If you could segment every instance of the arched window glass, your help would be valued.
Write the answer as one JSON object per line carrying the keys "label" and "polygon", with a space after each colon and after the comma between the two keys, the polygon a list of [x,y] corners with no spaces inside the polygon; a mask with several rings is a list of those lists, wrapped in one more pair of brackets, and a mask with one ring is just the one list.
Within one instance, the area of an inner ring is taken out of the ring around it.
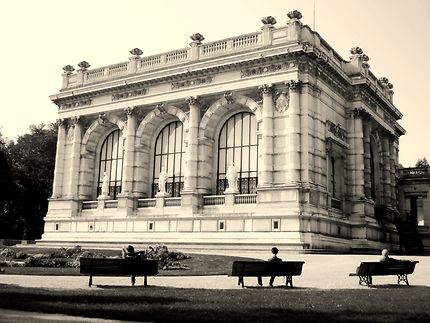
{"label": "arched window glass", "polygon": [[101,192],[101,189],[103,182],[104,173],[105,171],[109,178],[109,196],[115,200],[121,191],[123,167],[123,157],[124,153],[123,146],[123,141],[121,138],[119,128],[108,135],[104,141],[101,148],[100,155],[98,178],[97,192],[97,196],[99,196]]}
{"label": "arched window glass", "polygon": [[257,129],[257,124],[255,116],[251,113],[243,112],[234,115],[225,122],[220,132],[218,144],[218,158],[217,181],[217,194],[223,194],[226,188],[227,183],[225,177],[227,169],[230,163],[233,161],[238,172],[238,188],[240,194],[251,194],[256,193],[258,168],[258,152]]}
{"label": "arched window glass", "polygon": [[159,175],[162,169],[164,168],[168,175],[166,190],[171,197],[179,197],[184,185],[184,162],[185,164],[183,141],[183,126],[181,122],[177,121],[169,124],[162,129],[157,138],[155,145],[152,196],[156,195],[158,191],[158,185]]}

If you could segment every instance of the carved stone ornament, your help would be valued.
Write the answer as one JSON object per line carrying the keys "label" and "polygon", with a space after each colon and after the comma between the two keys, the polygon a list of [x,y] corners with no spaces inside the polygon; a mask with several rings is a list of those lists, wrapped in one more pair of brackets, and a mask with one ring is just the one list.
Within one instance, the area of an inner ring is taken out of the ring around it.
{"label": "carved stone ornament", "polygon": [[158,109],[161,113],[165,113],[166,112],[164,103],[160,103],[156,104],[156,109]]}
{"label": "carved stone ornament", "polygon": [[284,91],[280,92],[275,101],[275,109],[279,112],[283,112],[287,110],[289,106],[289,92],[287,91]]}
{"label": "carved stone ornament", "polygon": [[106,115],[106,113],[100,113],[98,118],[98,122],[99,124],[103,124],[107,122],[108,121]]}
{"label": "carved stone ornament", "polygon": [[295,11],[291,11],[286,15],[291,19],[301,19],[302,17],[302,13],[297,10],[293,10]]}
{"label": "carved stone ornament", "polygon": [[277,22],[275,18],[271,16],[266,16],[261,19],[261,22],[266,26],[270,27],[274,26]]}
{"label": "carved stone ornament", "polygon": [[213,77],[211,76],[204,76],[206,77],[201,77],[193,79],[175,82],[172,83],[172,90],[178,89],[182,88],[187,87],[197,86],[211,83],[213,81]]}
{"label": "carved stone ornament", "polygon": [[127,116],[129,116],[133,115],[134,109],[134,107],[127,107],[124,109],[124,113],[125,112]]}
{"label": "carved stone ornament", "polygon": [[360,47],[354,47],[350,49],[350,53],[353,55],[360,55],[364,52],[363,51]]}
{"label": "carved stone ornament", "polygon": [[186,102],[190,105],[194,105],[197,104],[198,97],[196,96],[191,96],[186,98]]}
{"label": "carved stone ornament", "polygon": [[200,43],[205,39],[203,35],[199,33],[196,33],[190,36],[190,37],[192,41],[198,44],[202,44]]}
{"label": "carved stone ornament", "polygon": [[83,71],[87,70],[90,66],[90,64],[89,63],[85,61],[80,61],[82,62],[78,63],[78,65],[82,71]]}
{"label": "carved stone ornament", "polygon": [[388,78],[384,77],[380,77],[382,78],[379,78],[380,83],[385,86],[389,83],[389,82]]}
{"label": "carved stone ornament", "polygon": [[80,117],[79,116],[75,116],[70,118],[70,123],[73,128],[79,121]]}
{"label": "carved stone ornament", "polygon": [[369,61],[369,56],[365,54],[362,54],[361,56],[361,60],[365,62]]}
{"label": "carved stone ornament", "polygon": [[68,75],[72,74],[75,69],[74,67],[70,65],[67,65],[63,67],[63,69],[64,73]]}
{"label": "carved stone ornament", "polygon": [[135,48],[129,51],[130,53],[131,54],[135,56],[139,56],[143,54],[143,51],[142,50],[138,48]]}
{"label": "carved stone ornament", "polygon": [[290,80],[287,84],[290,90],[295,90],[299,89],[301,85],[301,81],[299,80]]}
{"label": "carved stone ornament", "polygon": [[336,137],[342,139],[340,140],[346,141],[347,133],[347,131],[342,128],[340,124],[336,124],[328,120],[326,122],[327,126],[327,130],[331,133]]}
{"label": "carved stone ornament", "polygon": [[388,89],[393,89],[393,84],[392,83],[388,83],[387,86]]}
{"label": "carved stone ornament", "polygon": [[234,103],[234,99],[233,94],[232,92],[225,92],[224,95],[225,100],[226,98],[227,104],[232,104]]}
{"label": "carved stone ornament", "polygon": [[65,120],[63,119],[57,119],[55,124],[59,127],[65,126]]}
{"label": "carved stone ornament", "polygon": [[112,101],[115,101],[125,99],[132,97],[141,96],[146,94],[148,90],[145,88],[140,88],[142,89],[137,89],[129,91],[120,92],[112,95]]}
{"label": "carved stone ornament", "polygon": [[259,88],[263,94],[268,94],[272,92],[273,90],[273,85],[271,84],[264,84],[260,86],[259,87]]}

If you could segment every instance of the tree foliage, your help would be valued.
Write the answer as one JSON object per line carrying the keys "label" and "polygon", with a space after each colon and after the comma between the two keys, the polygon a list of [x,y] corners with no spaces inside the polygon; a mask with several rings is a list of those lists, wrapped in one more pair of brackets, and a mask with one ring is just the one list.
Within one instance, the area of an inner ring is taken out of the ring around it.
{"label": "tree foliage", "polygon": [[1,192],[0,211],[0,238],[31,239],[40,238],[43,231],[43,218],[47,213],[48,199],[51,194],[55,160],[57,130],[54,124],[41,124],[30,126],[30,133],[20,136],[17,141],[2,145],[0,152],[0,188]]}
{"label": "tree foliage", "polygon": [[418,161],[416,163],[415,167],[422,168],[426,168],[430,166],[428,161],[427,161],[426,157],[421,158],[423,159],[418,159]]}

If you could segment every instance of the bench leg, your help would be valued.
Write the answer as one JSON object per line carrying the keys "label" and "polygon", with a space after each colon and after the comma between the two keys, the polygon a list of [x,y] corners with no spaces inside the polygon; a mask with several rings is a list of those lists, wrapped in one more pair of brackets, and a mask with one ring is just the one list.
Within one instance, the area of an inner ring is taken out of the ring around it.
{"label": "bench leg", "polygon": [[359,285],[363,285],[361,284],[364,283],[368,286],[372,285],[373,284],[372,281],[372,276],[359,276]]}
{"label": "bench leg", "polygon": [[146,288],[148,284],[147,283],[147,277],[145,274],[144,279],[144,285]]}
{"label": "bench leg", "polygon": [[131,282],[132,286],[134,286],[136,281],[136,279],[134,275],[132,275],[131,278]]}
{"label": "bench leg", "polygon": [[238,285],[241,285],[243,289],[244,287],[244,280],[243,276],[239,276],[238,279]]}
{"label": "bench leg", "polygon": [[90,273],[89,278],[89,287],[93,286],[92,285],[92,276]]}
{"label": "bench leg", "polygon": [[292,276],[286,276],[286,284],[284,285],[288,286],[289,283],[291,288],[292,286],[293,288]]}
{"label": "bench leg", "polygon": [[262,281],[262,277],[260,276],[259,275],[257,281],[259,286],[262,286],[263,285]]}
{"label": "bench leg", "polygon": [[398,277],[398,283],[399,285],[401,281],[404,281],[407,285],[408,287],[409,285],[407,275],[408,274],[400,274],[402,275],[397,275]]}

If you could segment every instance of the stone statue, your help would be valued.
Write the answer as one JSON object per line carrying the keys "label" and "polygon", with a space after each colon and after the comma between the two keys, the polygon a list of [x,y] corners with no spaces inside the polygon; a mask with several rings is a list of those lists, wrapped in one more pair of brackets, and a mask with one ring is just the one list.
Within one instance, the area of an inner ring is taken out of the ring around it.
{"label": "stone statue", "polygon": [[167,172],[166,172],[164,167],[163,167],[159,175],[159,192],[161,193],[165,193],[166,191],[166,184],[167,182],[168,176]]}
{"label": "stone statue", "polygon": [[224,191],[227,192],[238,192],[237,185],[237,171],[233,161],[232,163],[231,161],[229,168],[228,166],[227,172],[225,176],[228,182],[228,188]]}
{"label": "stone statue", "polygon": [[109,194],[109,177],[105,171],[104,173],[102,185],[101,192],[102,197],[103,196],[108,196]]}

